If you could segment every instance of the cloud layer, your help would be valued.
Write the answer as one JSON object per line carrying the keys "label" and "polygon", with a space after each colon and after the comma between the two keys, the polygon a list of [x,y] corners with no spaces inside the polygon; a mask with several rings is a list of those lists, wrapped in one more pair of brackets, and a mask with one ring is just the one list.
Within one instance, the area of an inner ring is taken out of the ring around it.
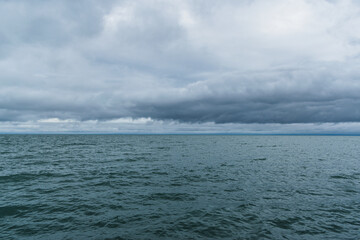
{"label": "cloud layer", "polygon": [[185,1],[142,0],[138,1],[54,1],[8,1],[2,0],[0,7],[0,121],[7,122],[38,121],[42,119],[72,119],[76,121],[108,121],[121,118],[150,118],[156,121],[171,121],[200,124],[210,122],[218,123],[263,124],[323,123],[360,122],[360,31],[360,4],[356,1],[345,0],[341,1],[276,0],[271,2],[263,0]]}

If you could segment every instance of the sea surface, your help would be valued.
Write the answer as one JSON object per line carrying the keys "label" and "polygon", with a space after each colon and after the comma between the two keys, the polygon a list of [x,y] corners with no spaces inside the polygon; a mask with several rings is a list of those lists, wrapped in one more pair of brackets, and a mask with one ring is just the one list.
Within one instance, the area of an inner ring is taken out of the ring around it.
{"label": "sea surface", "polygon": [[360,137],[354,136],[252,136],[230,135],[0,135],[0,239],[213,239],[360,239]]}

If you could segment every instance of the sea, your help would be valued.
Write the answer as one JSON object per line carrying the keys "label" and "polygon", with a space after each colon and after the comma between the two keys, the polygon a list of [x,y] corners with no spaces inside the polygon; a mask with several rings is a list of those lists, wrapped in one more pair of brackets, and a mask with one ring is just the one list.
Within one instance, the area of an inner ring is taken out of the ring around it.
{"label": "sea", "polygon": [[0,135],[0,240],[22,239],[233,239],[360,239],[360,136],[229,135]]}

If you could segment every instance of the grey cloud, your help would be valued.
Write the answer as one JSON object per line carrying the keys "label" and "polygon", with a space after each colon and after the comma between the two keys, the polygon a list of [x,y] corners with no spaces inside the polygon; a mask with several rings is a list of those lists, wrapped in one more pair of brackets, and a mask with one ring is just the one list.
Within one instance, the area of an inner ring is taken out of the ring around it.
{"label": "grey cloud", "polygon": [[[232,122],[237,123],[300,123],[323,122],[356,122],[360,120],[360,114],[357,110],[360,106],[360,101],[342,100],[337,100],[325,103],[310,102],[292,103],[269,104],[258,102],[243,102],[234,100],[234,102],[223,104],[214,102],[203,102],[199,101],[195,102],[179,103],[175,105],[165,106],[148,106],[140,108],[141,113],[137,116],[149,116],[155,119],[175,119],[188,122],[206,122],[213,121],[217,123],[228,123]],[[354,107],[349,107],[350,104]]]}
{"label": "grey cloud", "polygon": [[194,124],[207,122],[224,123],[293,123],[360,122],[360,95],[359,44],[360,34],[354,30],[360,23],[359,4],[354,1],[294,1],[277,0],[271,3],[265,0],[247,1],[160,1],[40,1],[0,1],[0,121],[35,121],[48,118],[73,119],[80,121],[98,120],[103,121],[119,118],[148,118]]}
{"label": "grey cloud", "polygon": [[[250,82],[242,83],[247,87],[238,89],[239,84],[229,81],[221,81],[225,85],[230,86],[231,89],[224,91],[218,83],[214,86],[206,85],[207,92],[202,96],[192,99],[190,97],[170,103],[165,102],[157,103],[152,102],[148,104],[144,103],[138,105],[136,109],[136,116],[146,116],[158,119],[175,119],[183,121],[196,122],[202,122],[213,121],[219,123],[227,123],[231,122],[246,123],[298,123],[321,122],[351,122],[360,120],[360,99],[358,95],[359,90],[359,86],[354,83],[345,82],[346,87],[340,86],[333,80],[327,80],[325,85],[323,85],[324,78],[321,74],[306,84],[307,79],[299,79],[292,83],[286,85],[282,82],[272,87],[264,85],[263,81],[258,81],[255,85]],[[284,78],[279,74],[274,77],[280,79]],[[287,82],[291,82],[294,79],[288,79]],[[253,81],[257,76],[252,76]],[[303,84],[298,84],[298,82],[303,82]]]}
{"label": "grey cloud", "polygon": [[97,1],[53,1],[55,0],[45,1],[40,0],[38,1],[1,1],[1,33],[9,43],[17,44],[21,43],[30,44],[38,43],[47,45],[55,42],[59,44],[70,40],[76,38],[96,35],[102,28],[102,15],[106,13],[112,5],[109,1],[104,1],[100,4],[97,4]]}

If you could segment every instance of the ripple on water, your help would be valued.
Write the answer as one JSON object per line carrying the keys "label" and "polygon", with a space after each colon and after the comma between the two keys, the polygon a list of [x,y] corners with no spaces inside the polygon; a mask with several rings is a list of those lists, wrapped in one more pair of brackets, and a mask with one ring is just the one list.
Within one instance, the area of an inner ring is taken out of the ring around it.
{"label": "ripple on water", "polygon": [[356,137],[291,136],[188,136],[70,135],[26,135],[6,136],[0,135],[0,239],[360,239],[360,184],[360,166],[358,162],[360,139]]}
{"label": "ripple on water", "polygon": [[145,197],[146,200],[158,201],[159,200],[178,201],[192,201],[196,199],[195,197],[189,194],[185,193],[153,193]]}

